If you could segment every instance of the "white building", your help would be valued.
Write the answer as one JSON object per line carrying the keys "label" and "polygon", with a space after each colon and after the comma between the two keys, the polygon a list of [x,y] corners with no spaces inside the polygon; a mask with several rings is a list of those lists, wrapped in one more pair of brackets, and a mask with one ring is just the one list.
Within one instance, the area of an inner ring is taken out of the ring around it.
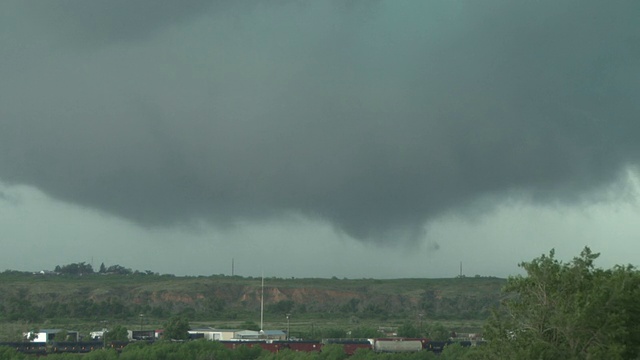
{"label": "white building", "polygon": [[230,340],[234,339],[236,334],[240,330],[234,329],[217,329],[209,327],[203,327],[201,328],[193,328],[187,332],[192,335],[202,334],[204,339],[211,340],[221,341]]}
{"label": "white building", "polygon": [[103,339],[104,336],[107,331],[108,333],[108,330],[107,329],[103,329],[100,331],[94,331],[90,332],[90,338],[94,340]]}
{"label": "white building", "polygon": [[234,340],[259,340],[263,338],[262,334],[258,331],[248,330],[243,330],[241,331],[237,331],[234,336]]}
{"label": "white building", "polygon": [[200,328],[194,328],[188,331],[190,335],[202,335],[202,338],[212,341],[222,341],[241,340],[245,341],[252,340],[286,340],[286,333],[281,330],[275,330],[255,331],[249,330],[227,329],[217,329],[209,327],[202,327]]}
{"label": "white building", "polygon": [[56,339],[56,334],[65,331],[64,329],[41,329],[37,331],[31,331],[23,334],[24,338],[32,342],[39,343],[44,343],[54,341],[77,341],[79,340],[77,331],[66,330],[67,339]]}
{"label": "white building", "polygon": [[262,333],[263,337],[269,340],[286,340],[286,334],[284,331],[280,330],[263,330]]}

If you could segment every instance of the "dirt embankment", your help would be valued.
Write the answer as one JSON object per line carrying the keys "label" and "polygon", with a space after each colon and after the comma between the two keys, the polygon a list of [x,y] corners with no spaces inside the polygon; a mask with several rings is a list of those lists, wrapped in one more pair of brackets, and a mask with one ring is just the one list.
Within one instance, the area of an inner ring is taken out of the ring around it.
{"label": "dirt embankment", "polygon": [[434,318],[482,318],[488,315],[492,307],[498,304],[504,280],[487,278],[473,279],[414,279],[384,280],[364,279],[360,280],[318,279],[271,279],[268,285],[262,287],[260,279],[233,277],[163,278],[101,277],[76,279],[71,277],[65,278],[33,278],[25,276],[12,283],[0,284],[0,304],[7,314],[27,312],[52,317],[73,314],[77,316],[124,316],[141,311],[157,313],[161,317],[186,311],[197,317],[232,316],[255,311],[264,303],[266,311],[275,314],[289,311],[369,317],[374,316],[404,317],[419,314]]}

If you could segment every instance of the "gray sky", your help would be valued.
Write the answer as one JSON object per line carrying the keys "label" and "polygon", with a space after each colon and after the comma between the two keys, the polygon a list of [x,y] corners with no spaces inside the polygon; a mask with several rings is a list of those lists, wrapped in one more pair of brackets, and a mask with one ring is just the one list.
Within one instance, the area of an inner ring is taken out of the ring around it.
{"label": "gray sky", "polygon": [[640,3],[632,1],[236,1],[82,0],[30,1],[0,1],[0,234],[4,250],[0,255],[0,269],[31,270],[82,261],[179,274],[230,274],[233,257],[237,274],[293,277],[442,277],[458,275],[461,260],[466,274],[504,276],[518,272],[516,264],[556,248],[558,256],[569,259],[586,245],[603,254],[600,266],[636,262],[640,241],[638,166],[640,162],[640,61]]}

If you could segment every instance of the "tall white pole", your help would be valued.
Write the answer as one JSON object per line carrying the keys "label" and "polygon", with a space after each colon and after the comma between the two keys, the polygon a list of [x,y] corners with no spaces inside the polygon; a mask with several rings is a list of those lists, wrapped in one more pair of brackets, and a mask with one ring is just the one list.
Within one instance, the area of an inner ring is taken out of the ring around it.
{"label": "tall white pole", "polygon": [[286,314],[287,324],[287,329],[286,340],[289,340],[290,338],[290,314],[288,313]]}
{"label": "tall white pole", "polygon": [[261,307],[260,326],[260,330],[262,333],[263,329],[263,321],[264,303],[264,273],[262,273],[262,277],[261,294]]}

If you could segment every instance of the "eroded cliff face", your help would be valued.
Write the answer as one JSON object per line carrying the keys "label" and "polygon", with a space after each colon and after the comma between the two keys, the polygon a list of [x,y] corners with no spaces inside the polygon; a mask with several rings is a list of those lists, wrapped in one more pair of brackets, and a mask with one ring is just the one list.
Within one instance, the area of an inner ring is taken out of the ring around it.
{"label": "eroded cliff face", "polygon": [[226,286],[222,287],[210,287],[201,293],[195,288],[192,292],[163,290],[132,296],[133,302],[140,305],[161,306],[170,309],[182,309],[189,307],[207,312],[207,307],[214,306],[221,312],[230,310],[247,311],[257,311],[260,307],[261,299],[264,295],[264,304],[267,312],[286,312],[290,311],[332,314],[340,313],[364,316],[399,316],[410,313],[427,313],[432,317],[460,317],[464,316],[473,318],[486,316],[492,306],[497,305],[499,297],[499,288],[492,294],[445,294],[438,290],[425,290],[408,293],[390,293],[373,291],[367,287],[358,290],[317,288],[303,287],[299,288],[271,286],[265,287],[263,294],[261,288],[249,286]]}
{"label": "eroded cliff face", "polygon": [[0,297],[0,303],[7,312],[17,307],[18,302],[25,302],[37,312],[52,317],[69,314],[75,317],[126,316],[138,312],[153,313],[160,317],[187,312],[191,316],[198,318],[228,318],[258,311],[264,298],[265,313],[276,314],[291,312],[302,313],[318,313],[324,316],[338,315],[365,317],[404,317],[419,313],[431,318],[482,318],[487,316],[491,307],[497,305],[500,297],[500,289],[504,282],[500,279],[386,280],[350,280],[308,279],[296,280],[272,279],[263,288],[259,279],[236,279],[227,277],[154,279],[106,278],[97,277],[95,281],[84,279],[80,282],[76,278],[56,279],[54,284],[38,279],[38,286],[5,286],[5,291]]}
{"label": "eroded cliff face", "polygon": [[288,288],[266,287],[263,294],[260,288],[241,286],[230,290],[229,287],[209,289],[205,292],[188,292],[173,290],[161,290],[150,292],[146,291],[137,293],[132,289],[133,295],[117,294],[112,292],[99,294],[94,292],[89,298],[94,301],[102,301],[114,296],[131,298],[135,304],[153,304],[176,303],[192,305],[202,301],[214,299],[226,302],[227,307],[255,307],[259,306],[263,295],[265,305],[271,305],[285,301],[290,301],[296,304],[312,304],[320,308],[340,305],[353,299],[363,300],[367,298],[366,294],[353,291],[347,291],[307,288]]}

